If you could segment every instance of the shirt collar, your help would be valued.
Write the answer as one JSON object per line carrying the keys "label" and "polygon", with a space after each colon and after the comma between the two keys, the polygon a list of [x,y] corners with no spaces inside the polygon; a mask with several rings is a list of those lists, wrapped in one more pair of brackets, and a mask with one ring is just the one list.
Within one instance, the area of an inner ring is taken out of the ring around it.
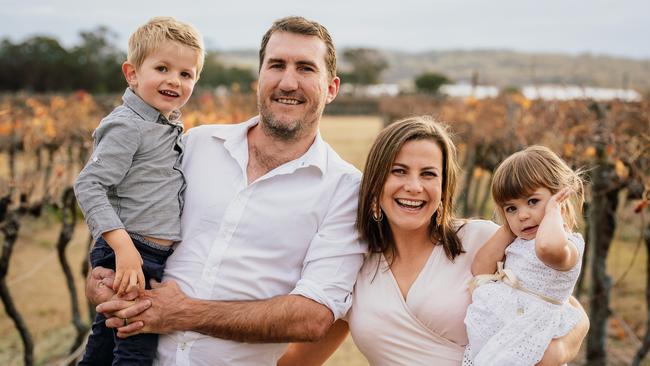
{"label": "shirt collar", "polygon": [[[313,143],[304,155],[294,160],[283,165],[292,171],[302,168],[312,166],[318,168],[322,174],[325,174],[327,169],[327,150],[325,141],[321,137],[320,131],[318,131]],[[219,139],[224,140],[224,145],[227,149],[232,151],[245,146],[247,155],[247,148],[248,144],[246,139],[248,130],[259,123],[259,116],[255,116],[247,121],[233,126],[233,128],[221,129],[217,129],[213,132],[212,136]]]}
{"label": "shirt collar", "polygon": [[125,92],[122,98],[124,105],[131,109],[145,120],[152,122],[160,122],[161,119],[166,122],[176,125],[180,123],[179,119],[181,114],[179,110],[176,110],[171,113],[169,119],[165,118],[160,112],[148,104],[130,88],[126,88]]}

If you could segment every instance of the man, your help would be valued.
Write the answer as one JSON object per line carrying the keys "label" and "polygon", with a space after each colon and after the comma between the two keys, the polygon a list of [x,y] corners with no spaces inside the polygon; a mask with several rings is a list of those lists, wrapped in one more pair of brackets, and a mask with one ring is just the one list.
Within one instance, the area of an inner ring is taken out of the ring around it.
{"label": "man", "polygon": [[[258,106],[260,116],[238,125],[210,125],[192,129],[187,136],[183,167],[187,182],[182,223],[183,240],[167,262],[165,282],[156,286],[134,305],[116,299],[99,305],[97,311],[114,315],[106,324],[118,329],[118,336],[128,336],[144,332],[161,333],[157,361],[164,365],[246,365],[275,364],[286,347],[282,342],[318,340],[326,333],[333,321],[343,316],[350,305],[350,294],[366,248],[360,244],[354,227],[360,172],[342,160],[320,137],[318,129],[324,107],[335,98],[339,90],[334,45],[324,26],[300,17],[288,17],[275,22],[263,38],[260,51]],[[92,272],[86,293],[95,303],[106,299],[106,285],[112,275],[102,268]]]}

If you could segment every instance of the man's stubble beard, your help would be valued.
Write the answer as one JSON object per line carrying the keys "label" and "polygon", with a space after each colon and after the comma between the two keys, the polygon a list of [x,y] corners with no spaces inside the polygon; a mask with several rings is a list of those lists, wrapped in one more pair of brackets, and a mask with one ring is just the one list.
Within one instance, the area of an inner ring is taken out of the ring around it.
{"label": "man's stubble beard", "polygon": [[287,122],[283,122],[276,118],[275,116],[266,105],[258,100],[258,108],[260,115],[260,124],[265,134],[269,136],[285,142],[297,141],[307,133],[314,124],[316,124],[322,115],[324,108],[324,104],[319,112],[318,110],[319,106],[317,105],[311,110],[307,112],[306,116],[314,116],[314,118],[310,121],[298,119]]}

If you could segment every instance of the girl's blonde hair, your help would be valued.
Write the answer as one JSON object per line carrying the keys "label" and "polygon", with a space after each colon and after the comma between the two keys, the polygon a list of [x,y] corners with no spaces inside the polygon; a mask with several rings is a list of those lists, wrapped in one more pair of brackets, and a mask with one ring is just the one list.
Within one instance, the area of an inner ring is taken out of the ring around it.
{"label": "girl's blonde hair", "polygon": [[584,189],[582,172],[573,170],[556,154],[547,147],[535,145],[513,154],[503,161],[496,170],[493,177],[491,190],[494,201],[498,207],[497,212],[501,220],[505,222],[503,207],[507,201],[532,195],[535,190],[542,187],[548,189],[553,195],[565,187],[571,188],[572,194],[563,206],[562,213],[565,223],[571,231],[577,228],[578,216],[582,211],[584,200]]}

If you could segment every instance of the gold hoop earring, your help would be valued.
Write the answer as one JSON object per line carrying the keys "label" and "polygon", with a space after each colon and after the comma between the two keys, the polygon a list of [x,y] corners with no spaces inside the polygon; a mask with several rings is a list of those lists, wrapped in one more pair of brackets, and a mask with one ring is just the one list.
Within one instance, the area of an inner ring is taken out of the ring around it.
{"label": "gold hoop earring", "polygon": [[436,224],[437,227],[441,226],[442,222],[442,218],[443,212],[442,203],[440,203],[436,211],[436,216],[435,220]]}
{"label": "gold hoop earring", "polygon": [[371,209],[372,211],[372,218],[377,222],[381,222],[383,219],[383,213],[380,207],[377,203],[376,199],[374,200],[373,200]]}

